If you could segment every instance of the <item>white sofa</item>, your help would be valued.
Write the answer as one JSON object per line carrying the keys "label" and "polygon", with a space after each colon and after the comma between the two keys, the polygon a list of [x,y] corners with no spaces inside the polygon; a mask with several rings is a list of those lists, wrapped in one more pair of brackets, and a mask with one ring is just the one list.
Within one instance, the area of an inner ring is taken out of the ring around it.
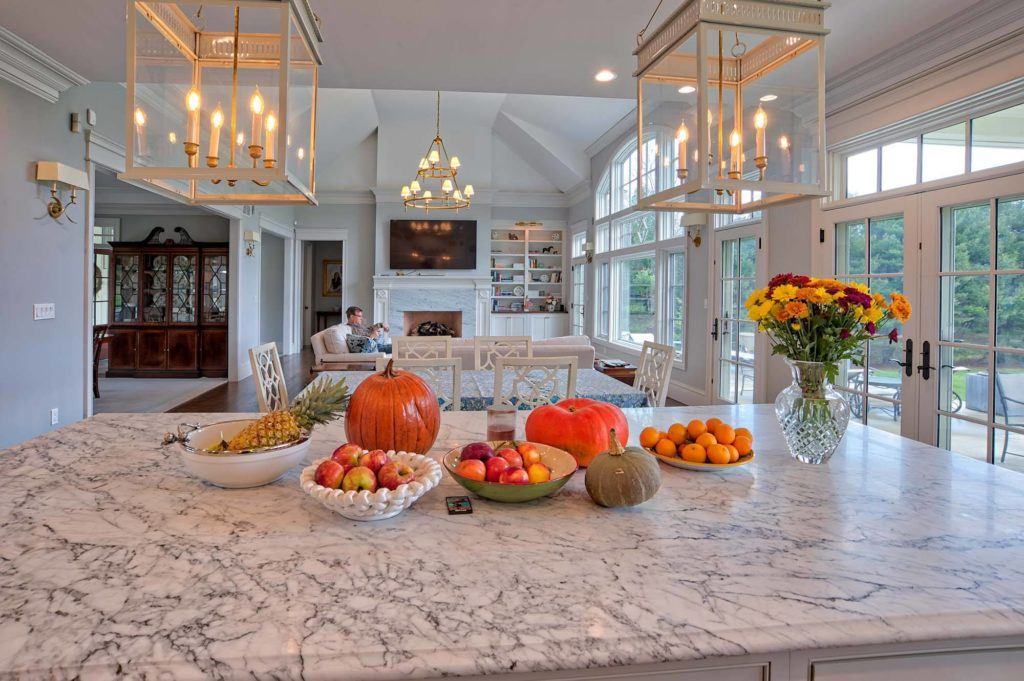
{"label": "white sofa", "polygon": [[338,329],[343,339],[351,333],[350,327],[346,324],[339,324],[312,335],[310,339],[315,358],[314,369],[319,368],[326,364],[345,365],[331,368],[348,369],[357,369],[366,368],[373,369],[377,358],[386,357],[386,353],[332,353],[328,351],[325,341],[325,336],[333,329]]}
{"label": "white sofa", "polygon": [[[578,358],[578,368],[593,368],[595,359],[595,350],[587,336],[564,336],[554,338],[532,341],[532,355],[536,358],[559,357],[570,357],[574,356]],[[474,365],[474,342],[472,338],[457,338],[452,340],[452,357],[461,358],[463,369],[472,369]]]}

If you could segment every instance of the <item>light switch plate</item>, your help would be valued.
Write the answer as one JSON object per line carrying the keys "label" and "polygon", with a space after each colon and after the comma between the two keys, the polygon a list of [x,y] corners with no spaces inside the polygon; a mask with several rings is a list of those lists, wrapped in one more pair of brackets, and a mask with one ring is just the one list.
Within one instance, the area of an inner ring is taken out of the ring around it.
{"label": "light switch plate", "polygon": [[55,319],[55,303],[33,304],[33,320]]}
{"label": "light switch plate", "polygon": [[59,408],[54,408],[50,410],[50,425],[57,425],[59,422]]}

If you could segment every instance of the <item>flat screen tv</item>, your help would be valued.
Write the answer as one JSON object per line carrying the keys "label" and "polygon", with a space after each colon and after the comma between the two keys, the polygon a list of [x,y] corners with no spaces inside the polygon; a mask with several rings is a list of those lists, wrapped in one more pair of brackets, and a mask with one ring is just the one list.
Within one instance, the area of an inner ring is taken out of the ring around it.
{"label": "flat screen tv", "polygon": [[472,220],[392,220],[390,224],[390,268],[395,270],[414,269],[476,269],[477,222]]}

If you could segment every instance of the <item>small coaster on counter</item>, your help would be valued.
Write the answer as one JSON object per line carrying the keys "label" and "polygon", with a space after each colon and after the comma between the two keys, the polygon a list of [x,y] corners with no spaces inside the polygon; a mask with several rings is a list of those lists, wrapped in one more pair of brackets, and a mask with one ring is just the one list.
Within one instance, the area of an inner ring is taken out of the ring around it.
{"label": "small coaster on counter", "polygon": [[446,497],[446,503],[449,515],[470,514],[473,512],[471,500],[468,496],[454,496],[450,497]]}

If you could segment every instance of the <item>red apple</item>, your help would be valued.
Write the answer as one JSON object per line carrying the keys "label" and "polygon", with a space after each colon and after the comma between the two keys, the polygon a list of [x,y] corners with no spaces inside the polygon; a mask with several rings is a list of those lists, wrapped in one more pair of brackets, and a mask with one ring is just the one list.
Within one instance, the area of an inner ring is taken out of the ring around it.
{"label": "red apple", "polygon": [[376,474],[388,460],[386,453],[383,450],[377,449],[368,452],[362,455],[359,460],[358,465],[369,469]]}
{"label": "red apple", "polygon": [[519,468],[509,467],[502,472],[499,478],[499,482],[502,484],[530,484],[530,478],[526,470]]}
{"label": "red apple", "polygon": [[531,483],[547,482],[551,477],[551,470],[545,465],[539,462],[530,465],[526,470]]}
{"label": "red apple", "polygon": [[480,460],[485,462],[494,456],[494,450],[487,442],[476,442],[465,446],[462,450],[460,456],[460,460]]}
{"label": "red apple", "polygon": [[496,455],[506,460],[511,468],[522,468],[524,462],[523,458],[517,450],[509,447],[500,449],[496,453]]}
{"label": "red apple", "polygon": [[341,484],[346,472],[343,466],[334,460],[326,460],[319,465],[316,470],[314,479],[317,484],[332,489],[338,489]]}
{"label": "red apple", "polygon": [[334,450],[331,458],[338,463],[352,467],[359,465],[359,459],[363,452],[362,448],[358,445],[353,443],[344,443]]}
{"label": "red apple", "polygon": [[377,475],[380,486],[394,491],[398,486],[412,482],[415,478],[415,473],[411,466],[405,462],[395,461],[389,461],[380,468]]}
{"label": "red apple", "polygon": [[485,465],[486,467],[486,480],[489,482],[498,482],[501,475],[509,466],[507,460],[501,457],[495,456],[488,460]]}
{"label": "red apple", "polygon": [[535,444],[528,442],[522,442],[517,445],[517,450],[522,457],[524,468],[529,469],[530,466],[541,461],[541,454],[539,449]]}
{"label": "red apple", "polygon": [[370,468],[363,466],[356,466],[348,471],[345,475],[340,487],[345,491],[354,491],[365,490],[371,492],[375,492],[378,486],[376,475]]}
{"label": "red apple", "polygon": [[454,470],[457,474],[465,478],[473,480],[482,481],[486,480],[486,466],[481,460],[469,459],[470,460],[460,461]]}

